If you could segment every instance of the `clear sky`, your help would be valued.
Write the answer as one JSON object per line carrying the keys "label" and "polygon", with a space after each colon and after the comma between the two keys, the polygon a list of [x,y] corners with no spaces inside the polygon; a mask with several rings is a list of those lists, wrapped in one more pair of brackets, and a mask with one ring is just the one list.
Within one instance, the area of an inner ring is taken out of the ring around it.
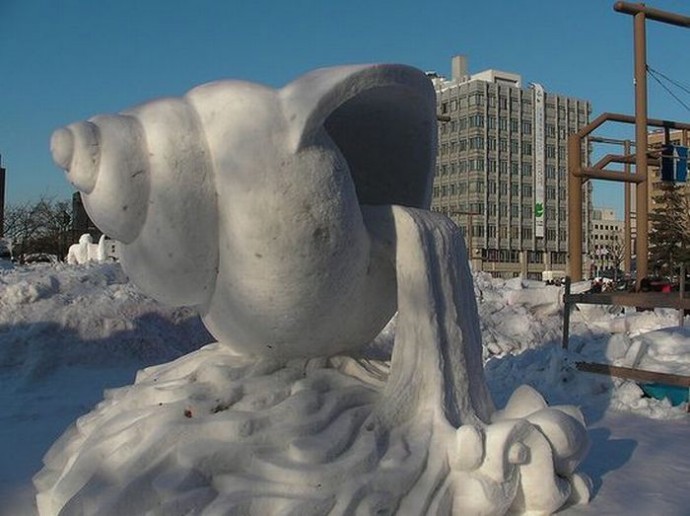
{"label": "clear sky", "polygon": [[[115,112],[156,97],[182,94],[195,85],[221,78],[239,78],[279,87],[301,74],[317,67],[350,63],[399,62],[448,75],[453,54],[467,54],[471,73],[492,67],[522,74],[524,83],[540,82],[548,91],[591,100],[594,117],[605,110],[633,114],[632,17],[614,12],[612,0],[475,0],[423,1],[329,0],[0,0],[0,152],[8,172],[7,201],[14,204],[47,195],[66,200],[73,190],[52,162],[49,150],[50,133],[57,127],[98,114]],[[690,89],[690,68],[685,50],[690,47],[690,30],[653,22],[647,22],[649,65]],[[690,112],[649,78],[650,117],[690,121]],[[621,207],[623,184],[595,184],[595,204]],[[647,5],[690,16],[688,1],[650,0]],[[623,136],[621,126],[598,133],[609,136]],[[682,90],[672,90],[690,107],[690,95]]]}

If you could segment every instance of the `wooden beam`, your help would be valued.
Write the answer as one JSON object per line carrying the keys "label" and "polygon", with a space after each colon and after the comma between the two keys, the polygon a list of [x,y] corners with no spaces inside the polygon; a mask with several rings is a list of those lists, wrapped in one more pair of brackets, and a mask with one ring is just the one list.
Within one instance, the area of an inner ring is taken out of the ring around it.
{"label": "wooden beam", "polygon": [[576,362],[577,369],[586,372],[608,375],[631,380],[650,383],[651,382],[661,383],[666,385],[670,385],[690,388],[690,376],[683,376],[674,374],[643,370],[606,364],[583,362]]}
{"label": "wooden beam", "polygon": [[599,293],[570,294],[566,300],[564,296],[564,303],[612,305],[646,308],[663,308],[690,309],[690,297],[686,294],[682,297],[676,292],[665,293],[661,292],[606,292]]}

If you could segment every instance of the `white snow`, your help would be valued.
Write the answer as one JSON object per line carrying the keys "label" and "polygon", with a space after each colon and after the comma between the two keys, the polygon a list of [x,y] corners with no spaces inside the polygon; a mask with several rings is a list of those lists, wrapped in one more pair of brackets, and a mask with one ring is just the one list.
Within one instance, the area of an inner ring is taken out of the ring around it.
{"label": "white snow", "polygon": [[[606,361],[668,372],[690,375],[690,332],[677,326],[677,312],[670,310],[613,313],[606,307],[589,307],[573,313],[570,350],[560,348],[561,316],[559,288],[526,282],[493,280],[483,275],[474,275],[484,341],[487,380],[496,405],[502,408],[520,384],[531,384],[552,404],[579,404],[587,421],[592,448],[579,469],[591,477],[594,488],[591,504],[568,508],[563,514],[686,514],[690,499],[685,480],[690,473],[690,421],[685,405],[673,407],[667,402],[645,398],[635,383],[575,371],[573,363],[582,360]],[[31,477],[41,469],[41,457],[68,426],[103,397],[103,390],[132,384],[136,372],[150,365],[164,363],[199,348],[212,340],[197,317],[188,310],[167,308],[144,296],[128,281],[117,264],[70,266],[44,264],[2,269],[0,276],[0,401],[0,515],[35,514]],[[107,390],[105,405],[124,398],[121,411],[133,410],[134,404],[181,400],[169,411],[190,409],[193,421],[197,410],[222,406],[213,392],[195,392],[193,384],[178,384],[157,392],[157,397],[134,396],[149,388],[142,381],[163,374],[173,366],[161,366],[139,373],[139,388]],[[395,330],[391,324],[370,349],[383,356]],[[331,380],[324,377],[307,381],[304,397],[310,390]],[[276,401],[247,398],[243,403],[249,407]],[[207,368],[206,375],[222,374],[222,364]],[[170,478],[170,487],[186,480]],[[353,363],[342,365],[341,370],[358,367]],[[81,426],[95,425],[93,417]]]}

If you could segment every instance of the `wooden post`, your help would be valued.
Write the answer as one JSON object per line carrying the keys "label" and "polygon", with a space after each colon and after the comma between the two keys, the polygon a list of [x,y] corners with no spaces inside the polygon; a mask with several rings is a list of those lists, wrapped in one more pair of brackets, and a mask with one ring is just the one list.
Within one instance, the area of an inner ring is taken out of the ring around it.
{"label": "wooden post", "polygon": [[568,349],[569,333],[570,316],[571,308],[570,296],[571,290],[571,280],[570,276],[566,276],[565,281],[565,289],[563,299],[564,303],[563,326],[562,349]]}

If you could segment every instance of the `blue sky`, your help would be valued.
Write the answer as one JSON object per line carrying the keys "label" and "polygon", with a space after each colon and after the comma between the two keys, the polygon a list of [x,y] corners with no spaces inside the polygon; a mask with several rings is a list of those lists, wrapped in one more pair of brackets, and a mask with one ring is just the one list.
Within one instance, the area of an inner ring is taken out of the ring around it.
{"label": "blue sky", "polygon": [[[467,54],[471,73],[492,67],[522,74],[524,82],[542,82],[546,90],[591,100],[594,116],[606,110],[633,114],[632,17],[613,12],[613,0],[580,0],[573,2],[550,0],[419,1],[333,0],[247,1],[227,0],[0,0],[0,152],[8,172],[7,201],[14,204],[47,195],[62,199],[71,196],[71,188],[50,158],[49,139],[54,128],[101,113],[115,112],[156,97],[182,94],[195,85],[221,78],[239,78],[279,87],[301,74],[317,67],[348,63],[399,62],[448,75],[452,54]],[[648,60],[651,67],[690,87],[690,67],[682,50],[690,47],[690,30],[648,21]],[[650,117],[690,121],[690,112],[649,79]],[[617,207],[622,203],[622,184],[595,184],[595,203]],[[684,1],[658,0],[647,3],[657,8],[690,15],[690,6]],[[628,137],[624,128],[613,126],[600,135]],[[690,106],[690,94],[675,89],[685,103]]]}

